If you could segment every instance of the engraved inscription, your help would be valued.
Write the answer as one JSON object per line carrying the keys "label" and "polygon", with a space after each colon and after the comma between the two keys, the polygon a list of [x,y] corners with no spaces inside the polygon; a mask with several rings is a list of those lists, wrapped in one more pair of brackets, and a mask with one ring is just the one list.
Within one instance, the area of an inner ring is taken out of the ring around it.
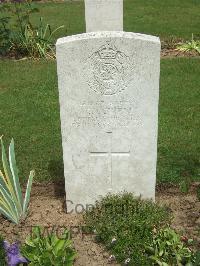
{"label": "engraved inscription", "polygon": [[102,129],[107,129],[124,128],[128,127],[132,123],[137,123],[138,125],[139,120],[137,116],[135,115],[135,111],[137,107],[132,103],[125,101],[119,101],[106,103],[102,101],[95,102],[84,102],[79,106],[79,110],[78,114],[74,119],[72,125],[76,127],[84,127],[91,126],[98,127]]}
{"label": "engraved inscription", "polygon": [[105,95],[113,95],[118,93],[126,89],[128,80],[127,78],[129,67],[130,67],[129,58],[126,54],[121,51],[119,51],[115,45],[111,44],[111,42],[107,42],[106,44],[101,47],[95,52],[90,56],[86,63],[85,67],[87,70],[87,82],[91,89],[100,94]]}

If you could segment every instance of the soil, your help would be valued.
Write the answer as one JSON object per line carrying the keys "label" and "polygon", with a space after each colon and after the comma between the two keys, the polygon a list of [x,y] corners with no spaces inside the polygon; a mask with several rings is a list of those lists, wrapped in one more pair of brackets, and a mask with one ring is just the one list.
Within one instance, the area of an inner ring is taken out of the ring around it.
{"label": "soil", "polygon": [[196,51],[184,52],[176,50],[178,49],[172,48],[164,48],[162,49],[161,50],[161,58],[183,57],[199,57],[199,53]]}
{"label": "soil", "polygon": [[[165,58],[188,57],[194,58],[195,57],[200,57],[200,55],[197,51],[193,51],[187,52],[179,51],[175,48],[162,48],[161,51],[161,58]],[[26,60],[29,58],[22,55],[13,53],[14,52],[11,52],[5,55],[0,55],[0,59],[7,59],[19,61]],[[39,60],[39,57],[38,59],[35,60]]]}
{"label": "soil", "polygon": [[[95,236],[91,234],[86,234],[81,228],[84,224],[82,214],[66,214],[65,199],[64,184],[59,183],[41,184],[34,183],[32,191],[31,200],[28,218],[18,226],[8,221],[1,216],[0,217],[0,233],[7,240],[12,242],[17,240],[23,242],[27,236],[31,231],[31,227],[37,225],[45,226],[46,230],[51,231],[53,227],[58,233],[62,232],[64,228],[70,229],[74,246],[78,254],[74,265],[79,266],[92,265],[90,266],[103,265],[117,265],[116,261],[110,261],[109,257],[112,254],[108,254],[101,245],[95,242]],[[183,235],[196,240],[196,247],[200,247],[200,236],[199,232],[200,228],[200,201],[198,200],[196,195],[197,183],[192,185],[188,194],[182,194],[177,186],[157,186],[156,200],[159,204],[166,205],[169,207],[173,214],[172,226]]]}

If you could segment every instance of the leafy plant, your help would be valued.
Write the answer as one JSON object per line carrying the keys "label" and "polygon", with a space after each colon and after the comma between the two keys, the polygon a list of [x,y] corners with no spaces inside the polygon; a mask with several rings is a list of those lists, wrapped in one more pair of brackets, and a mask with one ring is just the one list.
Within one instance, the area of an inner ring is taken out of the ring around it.
{"label": "leafy plant", "polygon": [[3,245],[3,238],[0,234],[0,265],[2,266],[6,266],[6,264],[5,253]]}
{"label": "leafy plant", "polygon": [[43,235],[43,230],[39,227],[34,227],[32,231],[32,235],[25,241],[25,244],[22,248],[22,254],[30,261],[29,265],[54,266],[72,266],[76,255],[76,253],[72,247],[72,242],[70,239],[70,235],[69,231],[65,230],[65,231],[61,236],[57,237],[56,233],[48,233],[47,236]]}
{"label": "leafy plant", "polygon": [[192,35],[192,37],[191,41],[189,41],[185,43],[178,45],[176,49],[183,52],[190,52],[195,51],[199,53],[200,55],[200,40],[195,41],[193,37],[193,33]]}
{"label": "leafy plant", "polygon": [[10,3],[5,1],[0,5],[0,38],[0,54],[4,54],[12,49],[12,43],[16,43],[18,35],[24,35],[26,25],[29,24],[31,25],[30,19],[30,15],[36,12],[40,11],[33,5],[31,0],[22,1],[18,0],[14,0]]}
{"label": "leafy plant", "polygon": [[26,25],[23,34],[19,33],[17,42],[15,38],[15,42],[12,42],[12,48],[19,51],[23,54],[26,54],[34,58],[55,58],[55,54],[54,49],[52,42],[52,37],[55,33],[55,32],[64,27],[65,26],[61,26],[52,31],[50,25],[48,24],[44,25],[43,20],[43,18],[40,18],[40,23],[38,27],[34,28],[29,24]]}
{"label": "leafy plant", "polygon": [[3,167],[3,171],[4,172],[0,171],[0,213],[7,217],[11,221],[17,224],[22,220],[26,218],[30,199],[30,194],[32,185],[32,181],[34,176],[34,171],[31,171],[29,177],[26,191],[24,199],[23,198],[21,189],[19,181],[18,170],[16,164],[15,154],[14,147],[14,141],[12,138],[9,148],[9,162],[8,162],[3,142],[2,138],[1,136],[2,160]]}
{"label": "leafy plant", "polygon": [[3,3],[0,7],[0,13],[2,10],[5,15],[0,17],[0,23],[1,27],[0,34],[0,40],[1,54],[9,53],[20,56],[28,56],[36,58],[40,57],[47,58],[55,58],[55,53],[53,48],[54,46],[52,40],[54,33],[65,26],[61,26],[53,30],[52,30],[49,24],[43,24],[43,18],[40,17],[39,24],[35,26],[31,21],[31,15],[36,12],[39,12],[38,8],[35,7],[31,0],[27,0],[23,1],[13,0],[11,4]]}
{"label": "leafy plant", "polygon": [[171,216],[166,208],[159,206],[153,202],[134,197],[131,193],[122,193],[124,194],[113,195],[109,195],[99,201],[97,201],[94,208],[86,213],[84,217],[86,225],[93,232],[95,232],[97,240],[105,244],[110,253],[121,263],[128,263],[128,265],[149,265],[149,261],[148,257],[145,253],[145,246],[149,244],[150,245],[153,238],[153,231],[155,227],[158,229],[170,222]]}
{"label": "leafy plant", "polygon": [[174,230],[169,227],[162,229],[157,233],[154,235],[153,240],[151,245],[147,247],[146,251],[150,254],[149,258],[150,258],[153,263],[153,264],[163,266],[171,266],[192,265],[192,252],[185,244],[181,239],[181,236],[174,231]]}
{"label": "leafy plant", "polygon": [[23,34],[25,30],[26,25],[29,24],[31,25],[31,20],[30,18],[31,14],[40,12],[39,11],[39,10],[34,4],[32,1],[33,0],[12,0],[13,3],[9,5],[8,6],[8,10],[11,15],[12,13],[12,17],[14,17],[14,19],[15,25],[14,23],[15,28]]}

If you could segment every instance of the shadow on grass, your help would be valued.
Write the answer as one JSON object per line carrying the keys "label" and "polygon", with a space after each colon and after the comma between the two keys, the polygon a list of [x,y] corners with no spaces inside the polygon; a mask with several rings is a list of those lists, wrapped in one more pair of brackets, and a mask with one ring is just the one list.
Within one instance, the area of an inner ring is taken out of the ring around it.
{"label": "shadow on grass", "polygon": [[64,173],[64,168],[63,161],[61,160],[53,160],[53,159],[49,161],[48,166],[48,171],[52,179],[57,181],[53,183],[54,187],[54,190],[55,196],[59,196],[57,197],[64,196],[65,194],[65,190]]}

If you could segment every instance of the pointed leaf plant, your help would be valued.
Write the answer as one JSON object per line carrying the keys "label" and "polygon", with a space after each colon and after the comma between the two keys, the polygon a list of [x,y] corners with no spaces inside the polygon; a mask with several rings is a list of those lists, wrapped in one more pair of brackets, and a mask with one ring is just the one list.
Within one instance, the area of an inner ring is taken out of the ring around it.
{"label": "pointed leaf plant", "polygon": [[16,163],[14,147],[14,141],[12,138],[9,148],[9,160],[7,158],[2,137],[0,139],[1,143],[2,157],[2,161],[3,171],[0,171],[0,213],[8,219],[14,223],[19,224],[21,220],[25,219],[27,215],[28,208],[30,199],[30,194],[34,175],[34,171],[31,171],[29,177],[28,181],[25,196],[23,200],[23,198],[19,180],[18,171]]}

